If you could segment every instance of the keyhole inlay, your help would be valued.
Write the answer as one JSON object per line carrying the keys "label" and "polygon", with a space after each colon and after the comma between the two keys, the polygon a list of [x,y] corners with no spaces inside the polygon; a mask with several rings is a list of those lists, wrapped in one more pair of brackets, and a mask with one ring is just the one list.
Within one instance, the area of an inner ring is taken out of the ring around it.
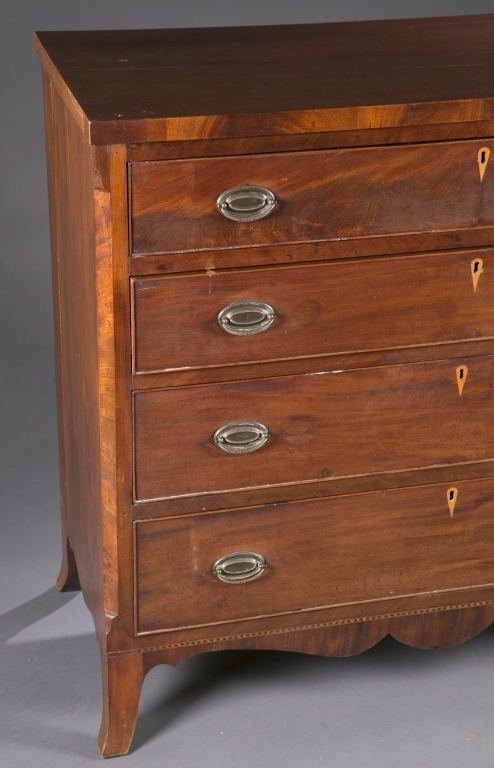
{"label": "keyhole inlay", "polygon": [[450,516],[453,517],[455,507],[458,495],[458,488],[453,487],[447,490],[447,499]]}
{"label": "keyhole inlay", "polygon": [[490,148],[484,147],[479,150],[478,155],[478,162],[481,182],[482,182],[490,156]]}
{"label": "keyhole inlay", "polygon": [[471,271],[474,289],[476,291],[480,276],[483,271],[483,259],[476,259],[471,262]]}
{"label": "keyhole inlay", "polygon": [[460,397],[461,397],[465,384],[468,372],[467,366],[464,365],[457,367],[456,372],[458,388]]}

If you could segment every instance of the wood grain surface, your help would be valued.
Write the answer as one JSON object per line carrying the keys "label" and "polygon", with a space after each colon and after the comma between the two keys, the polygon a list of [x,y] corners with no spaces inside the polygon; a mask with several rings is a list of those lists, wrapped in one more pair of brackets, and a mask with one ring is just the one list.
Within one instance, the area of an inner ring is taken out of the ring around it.
{"label": "wood grain surface", "polygon": [[[384,259],[304,267],[217,272],[187,277],[138,279],[133,282],[134,309],[134,371],[152,372],[281,360],[285,359],[418,346],[493,337],[494,255],[492,251],[449,254],[430,254],[424,257]],[[272,306],[276,314],[275,322],[264,331],[252,336],[239,336],[227,332],[217,323],[218,312],[230,304],[247,300],[262,301]]]}
{"label": "wood grain surface", "polygon": [[448,482],[453,485],[460,480],[464,480],[494,477],[494,458],[476,462],[381,472],[375,474],[344,477],[331,477],[308,484],[304,483],[266,486],[261,487],[168,498],[134,503],[132,510],[134,520],[153,519],[208,511],[212,512],[268,504],[277,504],[311,498],[323,498],[342,495],[354,494],[437,483]]}
{"label": "wood grain surface", "polygon": [[[327,479],[485,460],[494,456],[494,413],[490,406],[494,391],[494,357],[487,356],[460,360],[349,371],[328,370],[315,374],[249,382],[140,392],[135,394],[135,453],[136,499],[141,501],[161,498],[285,484],[323,482]],[[254,420],[267,426],[271,436],[265,445],[255,452],[243,455],[230,455],[214,445],[213,434],[223,425],[242,420]],[[456,368],[467,365],[468,373],[463,394],[459,396]]]}
{"label": "wood grain surface", "polygon": [[434,361],[494,354],[494,339],[481,339],[464,342],[450,342],[425,346],[398,348],[369,352],[346,353],[323,356],[304,357],[264,362],[242,363],[217,367],[179,369],[150,373],[135,373],[132,377],[132,389],[137,390],[154,389],[212,383],[255,380],[283,376],[316,373],[327,368],[330,360],[332,369],[345,370],[420,362]]}
{"label": "wood grain surface", "polygon": [[318,132],[332,130],[477,121],[492,117],[494,54],[492,49],[493,15],[442,18],[304,25],[197,29],[41,32],[37,36],[37,50],[49,72],[58,76],[60,89],[80,119],[80,124],[90,141],[101,144]]}
{"label": "wood grain surface", "polygon": [[275,146],[277,152],[302,151],[399,144],[450,141],[465,139],[490,138],[494,135],[494,119],[429,125],[412,125],[389,128],[379,128],[329,131],[318,133],[281,134],[276,136],[256,136],[244,138],[202,139],[194,141],[171,141],[131,144],[126,147],[128,161],[132,163],[202,157],[244,155],[272,152]]}
{"label": "wood grain surface", "polygon": [[[126,668],[141,664],[139,660],[119,663],[107,659],[111,648],[128,649],[131,640],[133,588],[132,569],[124,568],[126,539],[132,547],[132,530],[118,524],[117,509],[130,508],[131,493],[121,490],[126,481],[132,487],[132,433],[125,439],[125,409],[131,416],[128,358],[120,338],[129,339],[130,311],[121,312],[120,273],[114,269],[114,254],[119,252],[123,232],[125,249],[120,264],[124,271],[123,294],[128,303],[127,242],[125,152],[114,146],[109,154],[103,148],[91,148],[46,73],[44,83],[54,294],[61,489],[63,559],[58,585],[61,590],[81,588],[94,620],[102,658],[104,709],[100,734],[101,751],[105,756],[128,750],[132,734],[129,721],[136,716],[139,696],[138,676],[125,675]],[[119,160],[123,173],[124,187],[116,194]],[[123,356],[126,375],[120,367]]]}
{"label": "wood grain surface", "polygon": [[287,244],[266,246],[219,249],[135,256],[129,259],[128,271],[133,277],[179,274],[190,272],[291,264],[400,255],[414,255],[433,251],[490,248],[494,240],[494,225],[472,229],[387,236],[378,236],[367,238]]}
{"label": "wood grain surface", "polygon": [[[313,619],[322,615],[321,610],[248,621],[243,624],[265,626],[264,630],[247,632],[241,637],[228,637],[223,625],[213,627],[206,633],[203,628],[188,629],[177,633],[172,631],[158,636],[139,635],[135,641],[147,644],[147,650],[136,649],[136,653],[143,654],[146,667],[164,663],[175,665],[198,653],[239,648],[247,650],[280,650],[326,656],[347,657],[367,650],[389,634],[401,642],[419,648],[446,648],[468,640],[488,627],[494,620],[494,608],[491,588],[442,593],[434,595],[404,598],[397,601],[380,601],[358,605],[340,606],[330,610],[332,614],[353,612],[354,618],[329,621]],[[201,633],[203,640],[186,642],[168,642],[180,634],[184,637]],[[391,605],[399,603],[406,609],[397,613],[387,610]],[[276,628],[277,623],[284,626],[282,630]],[[438,603],[437,607],[430,607],[432,602]]]}
{"label": "wood grain surface", "polygon": [[[491,312],[494,228],[494,47],[494,15],[376,22],[223,29],[39,32],[35,43],[43,64],[56,330],[63,557],[59,588],[81,589],[94,618],[102,656],[103,714],[98,747],[105,758],[129,751],[144,676],[156,663],[176,664],[201,651],[264,648],[341,656],[362,652],[387,634],[416,647],[445,647],[466,640],[494,622],[494,412],[494,338]],[[245,225],[224,219],[215,207],[219,193],[242,183],[269,186],[279,200],[271,216]],[[217,314],[227,303],[250,298],[271,303],[278,317],[267,333],[251,338],[230,337],[217,326]],[[231,456],[214,445],[213,434],[223,424],[249,418],[266,424],[271,435],[261,451]],[[229,586],[214,578],[211,568],[217,557],[238,550],[259,551],[269,564],[259,581]]]}
{"label": "wood grain surface", "polygon": [[[448,485],[436,485],[281,505],[261,510],[255,508],[214,515],[207,514],[136,523],[137,632],[151,632],[194,625],[208,625],[279,613],[294,613],[311,608],[492,584],[494,580],[494,561],[491,544],[494,524],[494,480],[458,483],[458,498],[454,515],[448,509]],[[243,584],[227,584],[214,577],[212,566],[218,558],[229,553],[246,551],[261,554],[268,564],[265,572],[254,581]]]}
{"label": "wood grain surface", "polygon": [[50,81],[45,76],[44,85],[54,291],[56,348],[63,560],[59,584],[61,589],[80,583],[99,632],[104,636],[104,608],[106,601],[103,576],[102,495],[102,469],[100,457],[99,331],[97,313],[97,297],[98,285],[95,255],[94,162],[93,153]]}
{"label": "wood grain surface", "polygon": [[[494,141],[472,141],[263,155],[133,164],[131,168],[132,246],[134,254],[142,254],[356,238],[387,235],[469,229],[494,225],[494,167],[488,163],[482,182],[479,173],[478,155],[480,150],[494,148]],[[248,223],[229,220],[219,213],[215,201],[224,190],[243,185],[257,185],[270,189],[278,201],[272,213],[262,219]]]}
{"label": "wood grain surface", "polygon": [[[310,633],[317,634],[317,630],[349,627],[349,645],[353,644],[351,626],[359,624],[363,637],[367,637],[367,631],[362,625],[393,621],[395,628],[398,624],[404,629],[412,617],[446,613],[460,609],[465,611],[464,629],[472,628],[472,613],[477,609],[489,611],[494,605],[494,586],[486,586],[400,597],[395,597],[358,603],[354,602],[296,612],[226,622],[206,629],[203,625],[174,630],[166,630],[159,636],[149,637],[146,633],[134,636],[134,651],[147,654],[156,651],[175,651],[196,652],[201,646],[208,650],[223,649],[229,647],[255,648],[259,642],[259,647],[279,646],[280,650],[296,650],[304,645],[310,652]],[[293,640],[299,633],[306,637],[298,642]]]}
{"label": "wood grain surface", "polygon": [[108,657],[103,656],[103,709],[102,720],[98,738],[98,747],[102,757],[110,757],[127,753],[131,744],[137,720],[140,696],[145,673],[144,657],[137,654],[120,654]]}

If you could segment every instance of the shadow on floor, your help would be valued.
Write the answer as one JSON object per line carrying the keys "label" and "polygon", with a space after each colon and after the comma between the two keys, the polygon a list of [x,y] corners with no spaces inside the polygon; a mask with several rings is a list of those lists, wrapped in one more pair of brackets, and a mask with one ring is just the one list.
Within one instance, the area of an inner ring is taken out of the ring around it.
{"label": "shadow on floor", "polygon": [[[78,593],[59,593],[53,588],[22,605],[0,616],[0,640],[2,644],[0,659],[2,689],[0,737],[4,744],[47,750],[54,756],[63,755],[61,766],[65,759],[99,760],[95,743],[101,712],[101,677],[99,653],[95,637],[90,635],[5,644],[23,630],[69,603]],[[254,688],[261,695],[271,687],[289,686],[298,681],[328,685],[344,684],[349,674],[408,677],[432,669],[437,673],[463,661],[470,663],[472,654],[484,652],[492,644],[493,626],[481,636],[455,648],[435,651],[423,651],[406,647],[388,637],[364,654],[348,659],[331,659],[271,651],[225,651],[195,656],[175,668],[161,667],[152,670],[145,684],[142,710],[131,752],[156,737],[207,699],[212,702],[224,693],[234,702],[238,691]],[[149,682],[153,693],[152,701],[146,700],[146,686]]]}
{"label": "shadow on floor", "polygon": [[60,593],[55,586],[25,603],[7,612],[0,616],[0,644],[3,644],[23,630],[34,624],[58,610],[75,598],[80,593],[76,592],[70,592]]}

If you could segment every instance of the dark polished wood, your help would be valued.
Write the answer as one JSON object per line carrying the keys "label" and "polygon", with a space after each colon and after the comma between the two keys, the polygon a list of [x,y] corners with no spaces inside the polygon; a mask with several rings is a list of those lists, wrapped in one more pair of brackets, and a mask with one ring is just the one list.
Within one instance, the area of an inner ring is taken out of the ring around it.
{"label": "dark polished wood", "polygon": [[[120,336],[129,337],[130,318],[115,330],[114,307],[118,306],[119,270],[114,268],[113,257],[118,254],[119,234],[126,232],[125,222],[115,221],[126,209],[126,191],[114,192],[113,205],[110,190],[117,189],[119,148],[112,148],[110,156],[102,149],[95,150],[89,146],[51,80],[44,73],[44,93],[54,293],[62,527],[62,564],[57,583],[59,590],[81,589],[94,620],[102,658],[104,712],[99,742],[104,756],[127,751],[132,733],[122,731],[123,723],[115,709],[120,696],[112,697],[116,682],[105,684],[109,676],[115,676],[109,666],[124,668],[109,661],[109,653],[116,647],[123,651],[132,646],[132,607],[127,595],[132,594],[132,573],[127,576],[117,557],[117,551],[132,550],[132,533],[117,524],[117,503],[122,505],[121,476],[116,467],[123,461],[130,465],[132,453],[129,439],[122,445],[126,410],[130,421],[131,397],[127,386],[125,399],[118,399],[127,382],[123,375],[115,388],[116,370],[120,371],[120,358],[115,366],[114,343]],[[124,294],[128,303],[128,275],[125,258],[119,262],[124,271]],[[123,175],[125,185],[125,152],[120,151]],[[129,474],[127,498],[130,505],[132,482]],[[105,188],[102,176],[111,175],[111,183]]]}
{"label": "dark polished wood", "polygon": [[248,247],[240,247],[149,255],[133,256],[129,261],[129,274],[139,277],[143,276],[219,270],[227,269],[353,259],[399,255],[413,255],[420,253],[465,249],[478,249],[491,247],[494,239],[494,228],[489,226],[475,228],[471,230],[459,230],[440,232],[432,231],[407,235],[377,236],[344,240],[324,241],[279,245]]}
{"label": "dark polished wood", "polygon": [[[134,312],[134,371],[145,372],[216,367],[297,358],[419,346],[494,337],[494,319],[491,299],[494,289],[494,253],[490,251],[465,252],[312,266],[202,274],[190,277],[137,279],[133,282]],[[277,317],[269,328],[252,336],[239,336],[224,330],[217,321],[218,313],[230,304],[248,300],[262,301],[273,307]]]}
{"label": "dark polished wood", "polygon": [[457,464],[381,472],[370,474],[345,477],[331,477],[307,484],[303,483],[267,486],[214,493],[135,502],[133,506],[133,516],[135,520],[142,520],[188,514],[208,511],[212,512],[272,503],[276,504],[301,500],[309,498],[322,498],[373,491],[378,489],[384,491],[391,489],[443,482],[455,483],[462,480],[494,477],[494,460],[490,459],[472,463]]}
{"label": "dark polished wood", "polygon": [[[494,134],[494,119],[468,122],[406,126],[391,128],[381,128],[332,131],[304,134],[282,134],[276,137],[277,152],[302,151],[414,143],[450,141],[464,139],[491,138]],[[272,136],[255,136],[244,138],[207,139],[192,141],[173,141],[133,144],[126,146],[128,162],[137,162],[182,159],[197,157],[246,155],[272,151]]]}
{"label": "dark polished wood", "polygon": [[398,365],[409,363],[462,358],[494,354],[494,339],[482,339],[476,340],[391,349],[369,352],[357,352],[261,362],[239,363],[235,365],[213,366],[206,368],[190,368],[154,373],[135,373],[132,378],[134,391],[212,383],[255,380],[283,376],[317,373],[326,369],[351,370],[373,366]]}
{"label": "dark polished wood", "polygon": [[[134,254],[143,254],[344,239],[433,231],[472,229],[494,225],[494,167],[487,161],[484,176],[480,178],[478,156],[485,146],[486,155],[494,149],[492,140],[447,143],[280,154],[135,164],[131,168],[132,245]],[[272,213],[257,221],[244,223],[230,220],[219,214],[215,201],[223,191],[243,185],[258,185],[272,191],[278,202]]]}
{"label": "dark polished wood", "polygon": [[[207,514],[136,523],[137,633],[145,633],[204,625],[220,625],[234,620],[298,612],[335,605],[361,602],[428,593],[432,583],[438,592],[494,584],[494,565],[491,542],[494,532],[494,479],[457,483],[457,501],[452,517],[448,507],[449,485],[436,485],[281,505],[261,510],[254,508],[212,515]],[[267,568],[256,580],[243,584],[226,584],[214,576],[213,565],[218,558],[232,552],[254,552],[264,556]]]}
{"label": "dark polished wood", "polygon": [[[57,361],[58,412],[62,523],[62,542],[63,562],[58,586],[63,589],[80,584],[95,621],[101,629],[104,625],[103,547],[101,531],[101,488],[98,365],[98,337],[96,272],[94,260],[95,238],[93,198],[94,176],[92,152],[50,81],[45,77],[45,106],[54,290]],[[84,326],[78,322],[78,317],[85,317]]]}
{"label": "dark polished wood", "polygon": [[[407,645],[420,648],[445,648],[465,641],[478,634],[494,622],[494,609],[491,590],[471,590],[463,592],[449,593],[449,605],[426,607],[427,603],[439,602],[437,598],[427,597],[409,598],[401,601],[402,612],[393,610],[400,601],[383,601],[333,609],[333,620],[321,620],[321,611],[295,615],[298,622],[291,622],[293,616],[272,617],[268,622],[263,618],[264,626],[270,625],[271,629],[257,632],[251,627],[252,631],[232,637],[228,634],[211,632],[206,640],[204,628],[183,630],[181,636],[200,633],[203,639],[193,642],[169,642],[154,646],[148,645],[157,635],[144,635],[139,638],[147,647],[145,658],[149,666],[165,663],[174,665],[198,653],[239,648],[250,650],[282,650],[328,656],[347,657],[367,650],[389,634]],[[161,636],[170,641],[177,633],[169,632]],[[336,613],[347,615],[352,611],[353,617],[337,619]],[[306,624],[300,625],[300,617],[309,618]],[[277,629],[276,622],[283,625],[282,631]],[[376,612],[376,605],[382,612]]]}
{"label": "dark polished wood", "polygon": [[56,73],[66,88],[66,97],[80,113],[80,124],[93,143],[102,144],[316,132],[331,130],[477,121],[491,118],[493,101],[494,53],[492,49],[493,15],[331,24],[201,29],[92,31],[88,32],[39,32],[37,47],[47,71]]}
{"label": "dark polished wood", "polygon": [[[388,634],[417,648],[446,647],[471,638],[494,621],[493,523],[494,497],[494,327],[492,318],[494,211],[494,15],[451,18],[252,28],[39,33],[35,43],[43,65],[54,289],[62,522],[62,565],[57,585],[63,590],[80,588],[94,619],[102,659],[103,713],[98,744],[104,758],[127,753],[133,738],[143,678],[156,663],[176,664],[200,652],[228,649],[272,649],[339,656],[361,653]],[[279,202],[269,217],[243,224],[224,219],[216,208],[216,197],[228,187],[249,183],[271,187]],[[216,322],[220,309],[246,298],[268,302],[277,319],[262,335],[230,337]],[[214,431],[230,422],[247,418],[266,423],[271,436],[258,452],[232,456],[214,445]],[[218,557],[241,550],[262,553],[268,566],[257,581],[232,585],[215,579],[211,567]]]}
{"label": "dark polished wood", "polygon": [[[474,357],[464,362],[459,360],[347,371],[329,370],[303,376],[271,379],[250,382],[135,393],[135,497],[139,501],[287,484],[306,483],[309,496],[311,483],[346,477],[401,470],[475,462],[494,457],[494,411],[490,406],[494,393],[494,357]],[[214,445],[213,436],[222,425],[251,419],[266,426],[271,434],[266,444],[254,452],[242,455],[229,454]],[[459,368],[463,368],[466,381],[461,397],[456,377]]]}
{"label": "dark polished wood", "polygon": [[145,672],[143,655],[126,653],[103,658],[103,715],[98,740],[98,746],[102,757],[109,757],[127,753],[131,744],[136,724],[140,697]]}
{"label": "dark polished wood", "polygon": [[[484,609],[488,612],[494,601],[494,586],[402,597],[393,597],[383,600],[344,604],[298,612],[227,622],[209,627],[200,626],[154,633],[136,635],[134,651],[147,655],[151,651],[159,651],[174,656],[198,653],[200,648],[209,650],[233,648],[236,641],[241,648],[276,648],[278,643],[282,650],[302,650],[302,637],[308,638],[309,633],[331,629],[348,627],[350,637],[353,625],[358,624],[364,640],[367,636],[365,624],[392,620],[395,627],[401,627],[405,630],[412,617],[420,615],[429,617],[429,625],[434,623],[434,615],[459,610],[465,610],[465,625],[463,629],[466,634],[475,609]],[[359,650],[341,654],[352,655]],[[333,652],[328,648],[329,656]]]}

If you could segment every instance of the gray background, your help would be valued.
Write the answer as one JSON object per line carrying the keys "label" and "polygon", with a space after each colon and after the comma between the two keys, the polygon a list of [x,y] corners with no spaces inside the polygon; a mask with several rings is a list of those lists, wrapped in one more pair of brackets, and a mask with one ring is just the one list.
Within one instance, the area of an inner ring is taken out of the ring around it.
{"label": "gray background", "polygon": [[[40,71],[32,46],[33,30],[201,26],[314,22],[494,12],[494,0],[374,0],[165,0],[20,0],[4,0],[0,14],[1,90],[0,109],[1,153],[1,323],[0,384],[1,424],[0,645],[0,762],[10,768],[42,766],[69,768],[99,761],[95,744],[101,708],[99,656],[90,618],[78,593],[59,596],[53,585],[59,568],[60,545],[50,266]],[[345,660],[276,653],[226,653],[199,656],[175,668],[161,666],[152,671],[145,682],[138,725],[131,755],[115,759],[113,765],[185,768],[251,768],[253,762],[284,768],[327,766],[333,768],[492,767],[494,750],[494,632],[490,630],[461,647],[440,651],[413,650],[388,639],[361,656]]]}

